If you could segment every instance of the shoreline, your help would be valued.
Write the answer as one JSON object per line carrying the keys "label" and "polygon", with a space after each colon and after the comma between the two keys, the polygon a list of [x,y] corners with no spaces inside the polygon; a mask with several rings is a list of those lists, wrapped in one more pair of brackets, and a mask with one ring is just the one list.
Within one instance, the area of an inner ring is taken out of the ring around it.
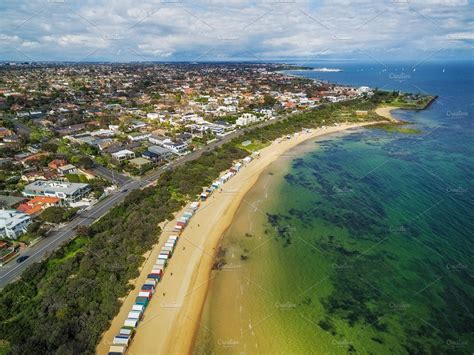
{"label": "shoreline", "polygon": [[[138,327],[136,335],[128,350],[128,354],[179,354],[192,352],[208,289],[213,264],[215,260],[215,254],[222,237],[231,224],[237,210],[246,194],[258,180],[264,169],[289,150],[307,140],[330,134],[377,124],[386,121],[372,121],[313,129],[309,132],[298,132],[289,139],[278,139],[260,151],[260,157],[252,161],[224,185],[220,192],[216,192],[206,201],[200,207],[181,236],[178,244],[162,281],[158,284],[155,296],[146,310],[144,319]],[[148,256],[139,271],[140,275],[129,283],[136,286],[123,301],[122,307],[103,336],[96,349],[97,354],[106,354],[113,338],[123,324],[139,290],[139,286],[146,278],[162,245],[173,232],[167,229],[165,225],[158,243],[147,254]],[[166,226],[174,226],[173,222],[168,222]],[[380,116],[387,117],[377,112]]]}
{"label": "shoreline", "polygon": [[392,111],[397,110],[402,108],[395,106],[387,106],[385,107],[379,107],[375,109],[375,113],[378,114],[378,115],[388,119],[393,122],[399,122],[399,120],[395,118],[392,114]]}

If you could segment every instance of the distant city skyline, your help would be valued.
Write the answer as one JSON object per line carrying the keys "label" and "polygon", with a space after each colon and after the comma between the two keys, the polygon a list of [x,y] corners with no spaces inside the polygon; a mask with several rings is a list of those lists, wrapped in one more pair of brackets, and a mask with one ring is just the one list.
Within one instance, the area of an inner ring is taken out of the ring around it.
{"label": "distant city skyline", "polygon": [[338,0],[334,1],[245,1],[235,0],[182,1],[166,0],[135,3],[131,0],[115,1],[88,1],[74,2],[65,0],[7,1],[0,3],[0,61],[56,61],[87,62],[108,61],[113,62],[148,61],[243,61],[264,62],[282,60],[315,62],[323,60],[357,60],[370,61],[407,60],[438,60],[471,59],[474,36],[472,14],[473,6],[468,0],[429,0],[419,1],[395,0],[383,2]]}

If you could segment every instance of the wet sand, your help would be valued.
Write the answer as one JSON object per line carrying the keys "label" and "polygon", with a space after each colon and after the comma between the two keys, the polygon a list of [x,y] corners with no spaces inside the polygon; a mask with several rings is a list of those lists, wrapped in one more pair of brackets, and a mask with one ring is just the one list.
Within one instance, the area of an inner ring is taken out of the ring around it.
{"label": "wet sand", "polygon": [[[156,292],[147,309],[143,320],[138,326],[136,335],[128,350],[128,354],[144,355],[151,354],[186,354],[192,351],[193,342],[200,325],[200,318],[206,296],[216,249],[223,234],[230,225],[239,206],[245,195],[256,182],[264,169],[288,150],[309,139],[354,128],[375,124],[380,122],[367,122],[354,124],[344,124],[297,133],[289,139],[279,139],[260,151],[260,157],[247,164],[230,181],[223,185],[222,191],[216,191],[207,201],[203,203],[182,234],[162,280],[157,287]],[[161,247],[166,241],[169,235],[175,234],[171,230],[176,221],[172,221],[165,226],[159,242],[151,251],[140,271],[140,276],[131,282],[137,287],[123,301],[123,305],[119,313],[114,319],[109,330],[105,333],[97,348],[97,354],[106,354],[114,336],[118,333],[132,306],[142,284],[151,270]]]}

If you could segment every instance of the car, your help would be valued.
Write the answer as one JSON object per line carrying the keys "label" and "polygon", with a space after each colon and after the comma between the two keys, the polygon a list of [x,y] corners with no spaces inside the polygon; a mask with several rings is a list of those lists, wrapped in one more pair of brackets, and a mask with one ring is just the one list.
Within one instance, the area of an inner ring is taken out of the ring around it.
{"label": "car", "polygon": [[17,263],[21,263],[28,259],[29,257],[28,255],[25,255],[18,257],[16,261]]}

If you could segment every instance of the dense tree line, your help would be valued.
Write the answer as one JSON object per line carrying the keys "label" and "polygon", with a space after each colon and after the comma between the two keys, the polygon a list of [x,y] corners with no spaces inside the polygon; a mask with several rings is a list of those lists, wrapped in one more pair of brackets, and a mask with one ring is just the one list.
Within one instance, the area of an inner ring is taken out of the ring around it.
{"label": "dense tree line", "polygon": [[7,340],[13,354],[88,354],[93,353],[102,333],[108,328],[111,320],[119,311],[120,301],[130,290],[129,280],[138,276],[138,268],[144,261],[142,255],[156,243],[160,232],[159,223],[169,219],[188,201],[198,194],[218,176],[220,172],[230,167],[233,161],[244,157],[249,153],[236,147],[237,142],[250,139],[273,139],[299,130],[333,122],[337,109],[369,109],[374,107],[378,101],[376,96],[371,100],[360,100],[349,103],[329,105],[318,110],[300,114],[266,127],[248,131],[244,136],[211,152],[206,152],[199,158],[163,175],[155,186],[131,192],[124,203],[114,208],[104,217],[90,228],[81,228],[76,238],[43,262],[34,264],[24,272],[20,280],[7,286],[0,294],[0,340]]}

